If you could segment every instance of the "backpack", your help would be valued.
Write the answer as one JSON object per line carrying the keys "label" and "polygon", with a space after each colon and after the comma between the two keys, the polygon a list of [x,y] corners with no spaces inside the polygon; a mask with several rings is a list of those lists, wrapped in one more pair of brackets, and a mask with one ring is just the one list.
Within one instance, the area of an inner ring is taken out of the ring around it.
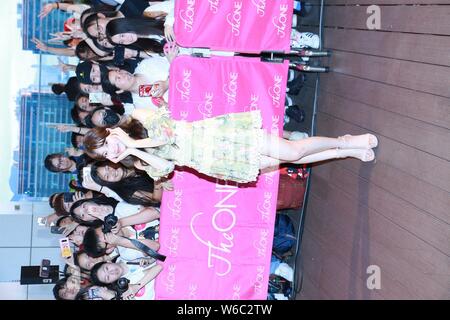
{"label": "backpack", "polygon": [[274,232],[273,246],[272,250],[276,253],[282,255],[291,249],[294,244],[296,243],[296,239],[294,226],[291,220],[288,215],[282,214],[277,214],[276,217]]}

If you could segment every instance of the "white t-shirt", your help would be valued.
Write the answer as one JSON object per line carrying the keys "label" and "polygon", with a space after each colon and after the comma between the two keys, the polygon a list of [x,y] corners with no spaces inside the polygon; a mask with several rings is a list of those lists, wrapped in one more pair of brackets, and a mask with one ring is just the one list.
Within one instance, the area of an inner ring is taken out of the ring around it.
{"label": "white t-shirt", "polygon": [[[166,58],[160,56],[156,56],[151,58],[142,60],[136,68],[134,73],[135,75],[139,74],[144,76],[149,85],[154,83],[158,81],[166,81],[169,75],[170,64]],[[152,97],[141,97],[136,93],[132,93],[133,103],[136,108],[141,108],[157,110],[158,108],[152,101]],[[168,103],[168,89],[163,96],[163,99]]]}
{"label": "white t-shirt", "polygon": [[161,11],[168,14],[165,17],[165,21],[164,25],[167,26],[173,26],[174,24],[174,9],[175,1],[173,0],[168,0],[163,2],[153,3],[150,2],[150,6],[146,9],[145,8],[145,12],[156,12]]}
{"label": "white t-shirt", "polygon": [[[148,256],[144,254],[144,253],[137,249],[134,249],[123,247],[118,246],[117,249],[120,255],[121,260],[129,261]],[[159,225],[159,220],[155,220],[148,223],[134,226],[134,227],[135,228],[127,226],[128,230],[132,231],[132,236],[128,238],[141,240],[139,237],[139,232],[140,232],[150,227],[154,226]]]}
{"label": "white t-shirt", "polygon": [[128,217],[137,213],[142,210],[142,206],[130,204],[122,201],[118,203],[115,209],[115,214],[119,219],[123,218]]}
{"label": "white t-shirt", "polygon": [[129,103],[125,103],[123,104],[124,110],[125,110],[124,115],[131,115],[135,108],[134,104]]}

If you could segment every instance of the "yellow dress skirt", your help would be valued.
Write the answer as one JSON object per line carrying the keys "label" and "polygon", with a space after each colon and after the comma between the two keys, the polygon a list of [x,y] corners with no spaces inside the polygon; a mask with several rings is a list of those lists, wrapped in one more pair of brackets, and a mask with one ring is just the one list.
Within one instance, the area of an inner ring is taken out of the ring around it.
{"label": "yellow dress skirt", "polygon": [[171,165],[163,170],[157,170],[150,166],[146,166],[146,171],[154,180],[167,175],[174,169],[174,165],[190,167],[199,172],[215,178],[243,183],[256,181],[259,174],[260,156],[259,152],[263,137],[262,118],[259,110],[249,112],[233,113],[192,122],[171,120],[168,112],[163,110],[159,110],[150,116],[142,123],[147,130],[150,138],[167,139],[167,144],[147,151],[157,156],[171,161]]}

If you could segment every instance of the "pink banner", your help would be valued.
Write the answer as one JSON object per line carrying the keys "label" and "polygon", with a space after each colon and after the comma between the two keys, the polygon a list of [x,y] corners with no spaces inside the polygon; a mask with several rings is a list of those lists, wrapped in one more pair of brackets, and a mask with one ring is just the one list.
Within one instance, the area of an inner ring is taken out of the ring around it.
{"label": "pink banner", "polygon": [[[167,256],[162,273],[156,278],[156,299],[267,299],[267,293],[279,177],[278,171],[258,176],[259,180],[251,185],[222,184],[199,177],[186,171],[176,171],[174,178],[174,191],[164,193],[161,209],[160,230],[160,251]],[[194,58],[181,56],[171,64],[169,101],[174,119],[197,120],[228,113],[260,109],[263,116],[263,125],[266,130],[281,134],[283,125],[284,105],[288,64],[265,63],[255,58],[229,57]]]}
{"label": "pink banner", "polygon": [[176,35],[177,43],[184,47],[205,47],[209,49],[239,52],[258,53],[265,51],[281,51],[288,52],[290,48],[290,36],[292,23],[293,5],[293,0],[177,0],[175,6],[175,18],[174,31]]}

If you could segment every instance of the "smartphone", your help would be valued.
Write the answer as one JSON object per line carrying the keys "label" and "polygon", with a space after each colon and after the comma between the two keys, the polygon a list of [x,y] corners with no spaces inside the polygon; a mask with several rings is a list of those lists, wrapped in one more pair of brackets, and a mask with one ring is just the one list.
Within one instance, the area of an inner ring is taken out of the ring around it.
{"label": "smartphone", "polygon": [[60,242],[61,256],[64,258],[68,258],[72,256],[72,253],[69,240],[68,238],[62,238],[61,240],[60,238]]}
{"label": "smartphone", "polygon": [[42,278],[48,278],[50,274],[50,260],[46,259],[43,259],[40,266],[39,272],[39,276]]}
{"label": "smartphone", "polygon": [[151,97],[152,95],[153,85],[149,84],[150,85],[140,85],[139,88],[139,96],[142,97]]}
{"label": "smartphone", "polygon": [[64,228],[63,228],[56,226],[51,226],[51,233],[54,234],[63,234]]}
{"label": "smartphone", "polygon": [[99,290],[99,288],[90,288],[88,291],[88,299],[91,300],[98,300],[99,298],[101,299],[98,294]]}
{"label": "smartphone", "polygon": [[164,101],[161,97],[155,98],[157,97],[152,97],[152,102],[155,106],[160,107],[163,105]]}
{"label": "smartphone", "polygon": [[46,217],[38,217],[37,220],[38,225],[41,226],[46,226],[46,219],[47,221]]}
{"label": "smartphone", "polygon": [[74,193],[72,192],[64,192],[63,195],[64,202],[71,203],[69,202],[73,202]]}
{"label": "smartphone", "polygon": [[103,92],[96,92],[92,93],[89,93],[89,102],[92,103],[99,103],[101,104],[104,100],[106,98],[107,94]]}

